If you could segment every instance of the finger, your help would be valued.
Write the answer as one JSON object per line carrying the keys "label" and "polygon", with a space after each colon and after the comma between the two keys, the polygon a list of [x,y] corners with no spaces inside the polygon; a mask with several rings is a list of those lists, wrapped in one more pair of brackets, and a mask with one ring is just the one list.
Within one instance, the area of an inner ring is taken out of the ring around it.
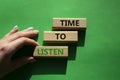
{"label": "finger", "polygon": [[29,27],[26,29],[22,31],[33,31],[34,28],[33,27]]}
{"label": "finger", "polygon": [[37,61],[33,58],[35,57],[25,57],[12,61],[11,66],[14,71],[16,69],[23,66],[28,63],[34,62]]}
{"label": "finger", "polygon": [[10,36],[12,34],[16,33],[18,30],[18,26],[17,25],[15,26],[14,27],[9,33],[5,35],[5,37]]}
{"label": "finger", "polygon": [[36,36],[38,34],[38,30],[36,30],[30,31],[32,30],[26,32],[24,31],[18,32],[8,37],[7,41],[8,39],[8,41],[12,41],[22,37],[27,37],[27,38]]}
{"label": "finger", "polygon": [[18,39],[14,41],[13,40],[10,44],[9,42],[9,45],[8,45],[10,49],[11,55],[13,54],[19,49],[25,45],[38,46],[39,44],[35,41],[31,39],[24,37]]}

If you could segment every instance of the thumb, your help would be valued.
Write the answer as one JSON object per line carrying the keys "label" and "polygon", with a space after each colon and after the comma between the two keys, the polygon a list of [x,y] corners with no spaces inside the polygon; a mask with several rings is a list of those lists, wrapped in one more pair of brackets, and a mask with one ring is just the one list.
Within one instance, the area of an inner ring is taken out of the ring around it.
{"label": "thumb", "polygon": [[28,63],[29,63],[37,61],[33,58],[35,57],[24,57],[19,59],[18,59],[12,62],[11,66],[13,70],[23,66]]}

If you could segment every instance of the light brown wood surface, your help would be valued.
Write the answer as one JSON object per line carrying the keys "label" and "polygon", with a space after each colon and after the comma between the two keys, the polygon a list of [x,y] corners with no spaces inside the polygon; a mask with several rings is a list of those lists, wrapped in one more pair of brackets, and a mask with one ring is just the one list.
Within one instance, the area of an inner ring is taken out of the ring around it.
{"label": "light brown wood surface", "polygon": [[75,30],[86,29],[86,18],[53,18],[53,28],[52,26],[53,30]]}
{"label": "light brown wood surface", "polygon": [[79,41],[78,40],[78,31],[45,31],[44,34],[44,42],[48,43],[52,43],[50,42],[55,43],[62,43],[60,42],[64,43],[67,43],[72,42],[70,43],[75,42]]}
{"label": "light brown wood surface", "polygon": [[33,56],[36,57],[62,57],[60,58],[64,57],[62,58],[66,57],[67,59],[68,55],[68,46],[37,46],[34,51]]}

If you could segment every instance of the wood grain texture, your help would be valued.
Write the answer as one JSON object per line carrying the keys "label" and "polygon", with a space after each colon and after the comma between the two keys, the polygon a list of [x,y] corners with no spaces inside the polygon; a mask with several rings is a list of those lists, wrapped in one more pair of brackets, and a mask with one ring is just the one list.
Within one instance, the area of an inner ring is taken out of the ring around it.
{"label": "wood grain texture", "polygon": [[68,55],[68,46],[37,46],[34,51],[33,56],[36,57],[64,57],[62,58],[66,57],[67,59]]}
{"label": "wood grain texture", "polygon": [[44,34],[44,42],[47,43],[73,43],[78,41],[78,31],[45,31]]}
{"label": "wood grain texture", "polygon": [[53,18],[53,25],[52,29],[55,30],[77,30],[86,29],[86,18]]}

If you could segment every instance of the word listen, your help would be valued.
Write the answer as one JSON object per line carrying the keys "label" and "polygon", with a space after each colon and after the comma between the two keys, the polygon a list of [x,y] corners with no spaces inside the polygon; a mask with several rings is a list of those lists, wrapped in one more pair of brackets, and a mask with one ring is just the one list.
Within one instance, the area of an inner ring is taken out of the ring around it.
{"label": "word listen", "polygon": [[64,50],[62,49],[53,48],[55,49],[50,48],[48,49],[44,48],[46,49],[38,49],[38,55],[63,55],[64,54]]}
{"label": "word listen", "polygon": [[78,32],[76,31],[51,31],[53,32],[49,31],[45,31],[44,34],[44,42],[49,43],[50,42],[55,43],[53,42],[57,43],[61,43],[60,42],[64,43],[69,42],[67,43],[71,42],[69,43],[73,42],[77,42],[78,40]]}
{"label": "word listen", "polygon": [[68,47],[66,46],[37,46],[35,49],[33,56],[36,57],[68,57]]}
{"label": "word listen", "polygon": [[86,18],[53,18],[53,30],[75,30],[86,29]]}

